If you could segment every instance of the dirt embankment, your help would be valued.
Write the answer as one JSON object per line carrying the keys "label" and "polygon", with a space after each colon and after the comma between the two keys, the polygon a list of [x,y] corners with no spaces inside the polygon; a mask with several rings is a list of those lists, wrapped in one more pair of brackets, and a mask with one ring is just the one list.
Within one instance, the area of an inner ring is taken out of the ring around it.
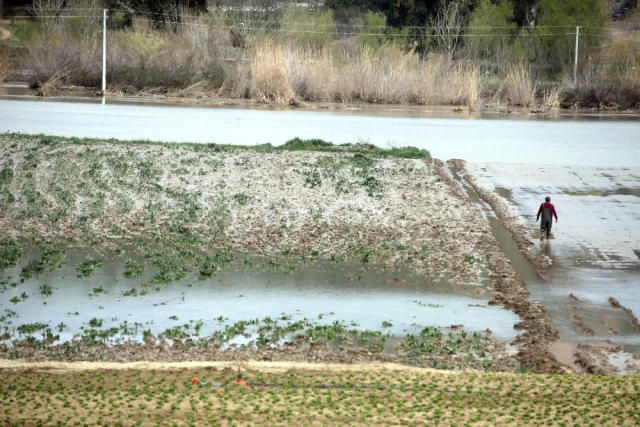
{"label": "dirt embankment", "polygon": [[[550,345],[559,338],[558,331],[551,323],[544,309],[541,305],[530,300],[530,294],[525,283],[518,275],[493,236],[489,235],[482,244],[482,251],[488,258],[490,275],[495,291],[495,296],[488,304],[493,305],[501,305],[519,315],[522,320],[513,327],[525,331],[515,339],[515,344],[519,347],[518,359],[523,365],[536,366],[538,371],[542,372],[555,373],[563,372],[561,365],[549,350]],[[444,163],[438,160],[433,160],[437,167],[436,172],[465,203],[472,203],[451,177],[445,172]],[[451,162],[460,173],[468,182],[473,179],[466,171],[463,160],[456,160]],[[506,206],[502,211],[507,213]],[[475,185],[476,192],[479,187]]]}

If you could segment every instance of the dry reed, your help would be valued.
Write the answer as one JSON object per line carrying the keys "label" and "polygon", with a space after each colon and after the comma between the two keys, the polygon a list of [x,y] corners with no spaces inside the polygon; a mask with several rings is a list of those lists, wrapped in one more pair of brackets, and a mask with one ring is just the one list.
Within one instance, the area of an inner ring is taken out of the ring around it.
{"label": "dry reed", "polygon": [[0,51],[0,82],[4,81],[10,74],[13,67],[9,57],[8,55],[4,55],[2,51]]}
{"label": "dry reed", "polygon": [[283,44],[269,43],[257,47],[255,58],[251,65],[251,96],[260,102],[290,104],[298,100],[383,103],[388,104],[413,103],[420,104],[446,104],[465,105],[475,109],[479,95],[477,67],[460,65],[443,56],[434,56],[425,62],[417,54],[404,52],[394,47],[374,51],[365,47],[357,55],[339,54],[328,48],[317,50],[293,46],[286,48]]}
{"label": "dry reed", "polygon": [[256,49],[255,58],[251,66],[252,75],[251,90],[251,97],[265,103],[290,104],[297,104],[298,100],[289,80],[290,72],[290,66],[289,55],[282,44],[268,43]]}
{"label": "dry reed", "polygon": [[65,80],[66,76],[66,72],[65,69],[60,69],[50,77],[44,82],[40,84],[35,95],[43,97],[52,96]]}
{"label": "dry reed", "polygon": [[534,105],[536,97],[537,85],[532,77],[528,66],[522,61],[518,61],[510,67],[507,75],[505,88],[507,101],[509,105],[527,107]]}

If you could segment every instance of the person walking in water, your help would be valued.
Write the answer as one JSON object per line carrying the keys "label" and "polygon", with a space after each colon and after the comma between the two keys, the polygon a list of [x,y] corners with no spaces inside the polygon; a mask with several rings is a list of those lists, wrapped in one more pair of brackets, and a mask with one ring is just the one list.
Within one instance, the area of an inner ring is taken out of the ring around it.
{"label": "person walking in water", "polygon": [[547,196],[542,204],[541,204],[536,217],[536,222],[542,215],[540,227],[541,231],[541,236],[540,240],[543,241],[545,238],[545,233],[548,240],[551,232],[553,216],[558,223],[558,216],[552,203],[550,203],[551,198]]}

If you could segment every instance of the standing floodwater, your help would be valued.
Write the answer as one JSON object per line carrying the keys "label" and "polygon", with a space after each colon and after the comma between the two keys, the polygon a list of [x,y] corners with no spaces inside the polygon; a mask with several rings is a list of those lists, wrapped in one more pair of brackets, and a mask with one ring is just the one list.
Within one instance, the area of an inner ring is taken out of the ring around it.
{"label": "standing floodwater", "polygon": [[454,114],[450,108],[414,107],[340,107],[324,110],[245,108],[185,106],[179,107],[156,103],[134,104],[130,102],[101,105],[96,102],[41,102],[0,99],[0,131],[67,136],[229,144],[252,145],[268,143],[279,145],[292,138],[320,138],[337,144],[367,142],[383,147],[408,145],[429,150],[434,157],[442,159],[457,158],[477,162],[544,163],[563,165],[620,166],[640,166],[640,115],[561,115],[549,116],[525,114],[469,113]]}

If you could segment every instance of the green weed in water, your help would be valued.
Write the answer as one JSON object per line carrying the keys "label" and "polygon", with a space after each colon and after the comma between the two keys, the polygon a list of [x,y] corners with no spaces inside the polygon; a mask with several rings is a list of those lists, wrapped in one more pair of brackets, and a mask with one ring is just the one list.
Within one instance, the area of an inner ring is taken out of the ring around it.
{"label": "green weed in water", "polygon": [[40,259],[29,262],[22,270],[20,274],[22,280],[26,280],[34,277],[38,277],[46,271],[52,271],[62,266],[63,264],[63,259],[64,251],[59,247],[54,246],[52,247],[45,247],[41,248],[41,255]]}
{"label": "green weed in water", "polygon": [[103,264],[101,260],[86,260],[82,262],[76,269],[77,273],[77,277],[80,278],[88,277],[94,274],[96,268],[102,268]]}
{"label": "green weed in water", "polygon": [[235,258],[229,249],[224,251],[218,252],[212,255],[208,255],[204,257],[198,266],[200,278],[203,279],[208,278],[216,274],[216,272],[222,269],[234,261]]}
{"label": "green weed in water", "polygon": [[19,333],[24,334],[30,334],[34,333],[38,331],[45,330],[48,326],[47,324],[39,323],[29,323],[31,324],[26,324],[20,325],[17,329]]}
{"label": "green weed in water", "polygon": [[53,292],[53,290],[51,286],[47,284],[44,284],[39,287],[40,293],[44,296],[51,296]]}
{"label": "green weed in water", "polygon": [[157,271],[153,278],[153,282],[160,284],[168,284],[179,281],[187,277],[189,270],[186,266],[179,262],[171,259],[160,258],[153,260],[153,265]]}
{"label": "green weed in water", "polygon": [[125,263],[124,276],[127,278],[132,279],[137,277],[143,274],[145,268],[144,264],[142,264],[128,258]]}
{"label": "green weed in water", "polygon": [[127,296],[136,297],[138,296],[138,292],[137,292],[136,288],[132,288],[131,290],[123,292],[122,295],[126,297]]}

